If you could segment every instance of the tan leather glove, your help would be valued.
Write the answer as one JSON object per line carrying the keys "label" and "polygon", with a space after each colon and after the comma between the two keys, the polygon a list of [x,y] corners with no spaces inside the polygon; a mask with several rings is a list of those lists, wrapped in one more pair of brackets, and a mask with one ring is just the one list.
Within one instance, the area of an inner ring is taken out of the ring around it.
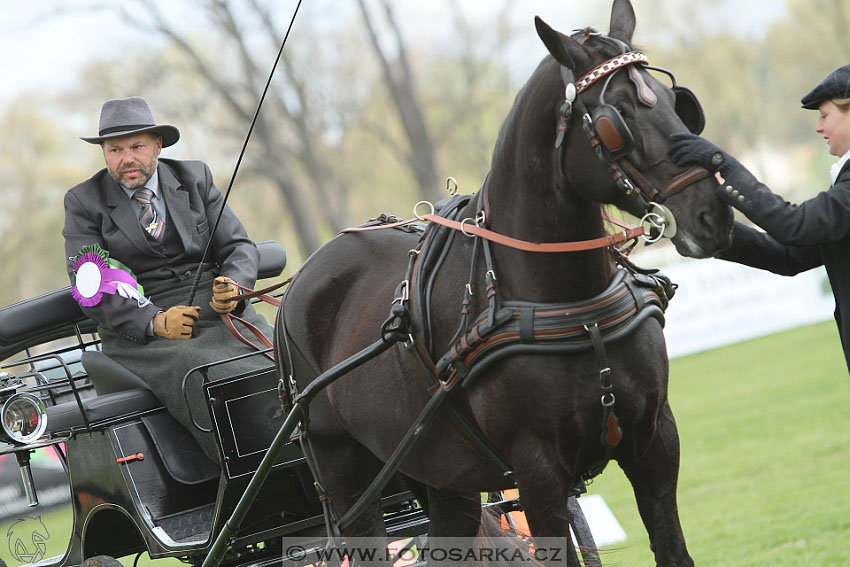
{"label": "tan leather glove", "polygon": [[171,339],[188,339],[192,337],[193,325],[199,318],[200,306],[187,306],[179,305],[170,308],[166,311],[157,313],[153,319],[153,331],[156,336]]}
{"label": "tan leather glove", "polygon": [[225,276],[217,276],[213,283],[213,297],[209,305],[218,313],[223,314],[228,313],[236,307],[237,302],[229,300],[237,296],[239,292],[237,285],[233,280]]}

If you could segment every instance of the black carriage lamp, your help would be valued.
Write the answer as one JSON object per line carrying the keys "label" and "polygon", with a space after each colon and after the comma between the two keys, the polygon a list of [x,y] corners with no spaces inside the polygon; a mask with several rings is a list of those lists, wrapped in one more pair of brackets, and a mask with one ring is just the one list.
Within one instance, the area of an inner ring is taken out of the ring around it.
{"label": "black carriage lamp", "polygon": [[[0,401],[2,405],[0,412],[0,424],[2,424],[2,434],[0,440],[9,441],[13,445],[27,445],[39,439],[44,435],[47,424],[46,406],[41,399],[30,393],[16,393],[18,388],[25,385],[20,380],[4,372],[0,374]],[[16,456],[27,501],[29,507],[34,507],[38,505],[38,500],[30,464],[30,454],[33,449],[14,450]]]}

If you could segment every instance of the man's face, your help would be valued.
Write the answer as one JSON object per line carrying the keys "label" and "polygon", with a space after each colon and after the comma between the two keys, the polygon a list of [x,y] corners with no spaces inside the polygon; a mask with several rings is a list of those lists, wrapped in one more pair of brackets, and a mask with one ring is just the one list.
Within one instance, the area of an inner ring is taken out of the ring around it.
{"label": "man's face", "polygon": [[143,186],[151,177],[157,168],[157,159],[162,147],[162,138],[148,133],[137,134],[109,139],[103,142],[102,148],[108,171],[113,179],[118,183],[130,189],[137,189]]}

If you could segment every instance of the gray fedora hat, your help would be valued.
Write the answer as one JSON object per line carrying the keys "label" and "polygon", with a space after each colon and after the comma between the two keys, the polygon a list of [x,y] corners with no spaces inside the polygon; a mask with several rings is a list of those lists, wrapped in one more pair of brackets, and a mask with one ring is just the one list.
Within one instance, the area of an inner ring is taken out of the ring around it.
{"label": "gray fedora hat", "polygon": [[153,115],[146,100],[140,97],[128,97],[130,98],[108,100],[103,104],[100,116],[98,136],[80,138],[85,141],[94,144],[99,144],[108,139],[147,132],[152,132],[162,137],[162,146],[166,147],[172,145],[178,141],[180,136],[178,129],[170,125],[157,125],[154,120]]}

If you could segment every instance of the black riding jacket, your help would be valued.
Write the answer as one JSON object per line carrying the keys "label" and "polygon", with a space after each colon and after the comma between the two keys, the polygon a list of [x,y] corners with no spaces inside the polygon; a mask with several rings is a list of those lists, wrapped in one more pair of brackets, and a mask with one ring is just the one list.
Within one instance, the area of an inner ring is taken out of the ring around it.
{"label": "black riding jacket", "polygon": [[835,298],[835,314],[847,365],[850,372],[850,161],[843,166],[831,188],[800,204],[791,204],[762,184],[748,182],[746,178],[727,178],[727,185],[733,185],[743,198],[739,200],[725,191],[721,191],[722,198],[742,212],[757,225],[764,229],[765,233],[736,222],[733,231],[733,245],[717,257],[783,275],[794,275],[821,265],[825,266]]}

